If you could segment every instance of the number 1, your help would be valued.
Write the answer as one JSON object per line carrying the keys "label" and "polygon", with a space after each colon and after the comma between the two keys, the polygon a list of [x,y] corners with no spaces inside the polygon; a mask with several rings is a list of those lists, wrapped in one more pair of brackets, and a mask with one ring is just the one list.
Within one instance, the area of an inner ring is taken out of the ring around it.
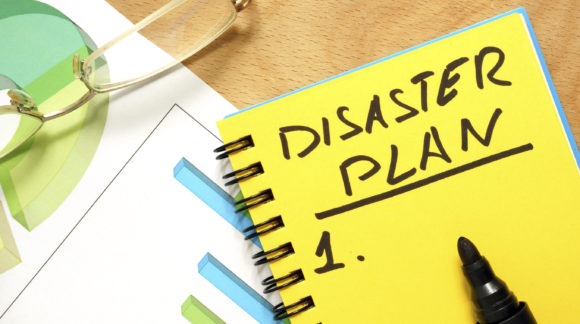
{"label": "number 1", "polygon": [[323,266],[314,270],[317,274],[322,274],[327,272],[345,267],[344,263],[334,263],[333,255],[330,243],[330,232],[324,231],[321,238],[315,254],[319,257],[322,257],[323,254],[326,254],[326,264]]}

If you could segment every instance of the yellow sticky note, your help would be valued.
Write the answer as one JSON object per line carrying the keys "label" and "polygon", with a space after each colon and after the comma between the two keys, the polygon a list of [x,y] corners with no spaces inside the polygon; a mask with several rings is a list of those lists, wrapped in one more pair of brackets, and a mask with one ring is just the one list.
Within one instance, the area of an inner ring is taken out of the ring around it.
{"label": "yellow sticky note", "polygon": [[478,246],[499,275],[521,300],[526,300],[539,323],[570,323],[577,320],[576,306],[580,301],[580,281],[575,280],[580,272],[580,259],[567,257],[580,254],[580,178],[577,151],[523,9],[519,9],[477,25],[226,118],[218,124],[225,143],[250,134],[254,146],[229,155],[234,169],[241,169],[260,160],[264,173],[240,182],[246,198],[270,187],[274,199],[249,210],[256,224],[281,214],[285,226],[261,237],[266,252],[290,241],[294,253],[270,263],[275,279],[301,268],[306,280],[280,290],[285,306],[311,295],[315,306],[292,317],[292,323],[474,323],[475,319],[467,285],[462,273],[456,246],[459,236],[466,236]]}

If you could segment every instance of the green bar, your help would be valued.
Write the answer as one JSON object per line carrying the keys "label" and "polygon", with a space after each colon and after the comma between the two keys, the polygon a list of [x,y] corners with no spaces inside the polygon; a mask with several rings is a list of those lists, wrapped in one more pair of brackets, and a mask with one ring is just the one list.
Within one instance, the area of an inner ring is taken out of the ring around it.
{"label": "green bar", "polygon": [[2,206],[0,202],[0,274],[10,269],[16,265],[21,262],[21,261],[10,227]]}
{"label": "green bar", "polygon": [[222,320],[198,300],[194,297],[191,294],[182,305],[181,308],[182,315],[192,324],[224,324],[226,323]]}

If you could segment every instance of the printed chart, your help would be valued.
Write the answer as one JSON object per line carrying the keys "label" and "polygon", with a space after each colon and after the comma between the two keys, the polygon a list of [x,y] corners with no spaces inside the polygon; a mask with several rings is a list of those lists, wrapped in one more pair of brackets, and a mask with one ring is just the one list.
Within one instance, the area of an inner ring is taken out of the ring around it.
{"label": "printed chart", "polygon": [[[221,208],[217,199],[210,206],[190,191],[188,185],[179,181],[192,177],[189,170],[198,170],[196,193],[227,192],[218,182],[227,167],[215,160],[211,150],[222,143],[176,104],[163,118],[57,251],[0,320],[0,323],[48,323],[81,322],[91,313],[90,323],[116,322],[179,323],[188,320],[194,323],[274,323],[271,306],[280,302],[279,294],[263,295],[261,280],[271,274],[267,265],[255,267],[249,256],[261,250],[252,241],[245,241],[239,226],[235,226],[216,210]],[[188,160],[187,170],[179,169],[182,159]],[[229,205],[228,199],[223,199],[222,211]],[[108,312],[94,312],[95,306]],[[236,215],[244,222],[245,215]],[[213,185],[199,185],[199,181]],[[32,304],[35,311],[29,312]]]}
{"label": "printed chart", "polygon": [[[69,195],[86,171],[99,144],[106,121],[108,106],[108,94],[90,102],[73,113],[45,124],[37,135],[21,150],[0,161],[0,182],[11,216],[29,231],[47,219]],[[87,34],[61,12],[46,4],[29,0],[5,0],[0,3],[0,36],[3,41],[3,47],[11,50],[0,52],[0,83],[0,88],[16,87],[25,91],[34,99],[41,112],[47,113],[64,108],[87,92],[86,88],[74,75],[72,67],[73,57],[76,53],[82,58],[88,56],[96,47]],[[108,76],[108,70],[104,61],[97,72]]]}

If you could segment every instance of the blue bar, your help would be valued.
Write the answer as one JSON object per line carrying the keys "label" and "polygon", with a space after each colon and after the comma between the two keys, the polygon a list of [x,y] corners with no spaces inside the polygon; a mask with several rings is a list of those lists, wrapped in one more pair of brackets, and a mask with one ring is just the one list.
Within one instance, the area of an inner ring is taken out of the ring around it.
{"label": "blue bar", "polygon": [[223,293],[227,296],[257,321],[263,324],[267,324],[274,323],[279,324],[283,321],[275,321],[273,318],[272,305],[265,299],[249,286],[228,269],[209,253],[207,253],[199,263],[198,268],[199,273]]}
{"label": "blue bar", "polygon": [[[174,167],[174,177],[205,203],[220,215],[224,219],[240,232],[253,225],[252,220],[240,213],[235,213],[234,199],[227,193],[210,179],[202,172],[183,157],[178,164]],[[261,243],[256,236],[250,240],[262,250]]]}

